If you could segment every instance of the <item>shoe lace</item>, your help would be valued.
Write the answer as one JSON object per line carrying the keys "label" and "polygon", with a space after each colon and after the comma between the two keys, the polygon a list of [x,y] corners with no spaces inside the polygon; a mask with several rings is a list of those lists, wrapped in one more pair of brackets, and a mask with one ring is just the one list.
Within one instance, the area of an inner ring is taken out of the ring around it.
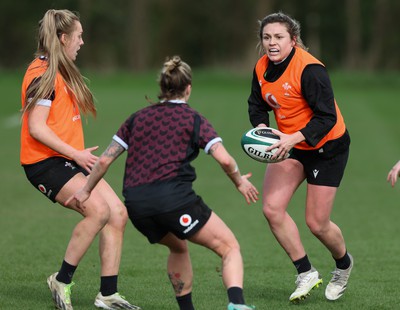
{"label": "shoe lace", "polygon": [[303,286],[304,285],[309,281],[310,273],[306,273],[308,274],[303,274],[297,275],[297,277],[295,283],[298,288]]}
{"label": "shoe lace", "polygon": [[331,273],[333,276],[330,282],[333,283],[337,284],[342,286],[346,284],[348,276],[347,277],[347,273],[344,272],[339,269],[334,270],[336,271],[331,272]]}
{"label": "shoe lace", "polygon": [[71,302],[71,287],[76,284],[74,282],[70,282],[72,283],[65,285],[64,289],[65,297],[65,302],[66,304],[70,304]]}

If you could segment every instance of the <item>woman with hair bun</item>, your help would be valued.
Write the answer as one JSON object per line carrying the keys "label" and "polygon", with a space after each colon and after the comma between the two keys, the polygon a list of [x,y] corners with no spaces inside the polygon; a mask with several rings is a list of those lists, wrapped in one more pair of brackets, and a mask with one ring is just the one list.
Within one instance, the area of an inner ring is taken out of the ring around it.
{"label": "woman with hair bun", "polygon": [[208,120],[187,104],[192,90],[192,79],[191,68],[177,56],[166,60],[161,71],[158,82],[160,87],[159,102],[133,113],[121,126],[113,138],[111,143],[96,163],[86,184],[82,189],[69,199],[69,203],[74,204],[78,207],[87,201],[96,185],[116,158],[125,151],[128,152],[126,162],[123,189],[123,194],[130,219],[135,227],[152,243],[158,243],[168,247],[169,253],[167,268],[168,276],[175,292],[176,299],[181,310],[194,310],[191,296],[193,274],[187,240],[213,250],[222,260],[222,278],[228,294],[228,310],[249,310],[255,307],[246,305],[243,295],[243,264],[239,244],[231,230],[203,201],[193,190],[192,185],[196,177],[195,171],[191,164],[202,149],[216,160],[248,203],[256,202],[258,198],[258,190],[248,180],[251,174],[242,175],[234,159],[226,150],[220,138]]}

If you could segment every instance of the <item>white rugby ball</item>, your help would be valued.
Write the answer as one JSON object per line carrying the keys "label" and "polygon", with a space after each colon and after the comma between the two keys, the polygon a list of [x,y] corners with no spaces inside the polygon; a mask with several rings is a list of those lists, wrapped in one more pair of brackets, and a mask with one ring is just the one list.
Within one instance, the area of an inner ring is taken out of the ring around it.
{"label": "white rugby ball", "polygon": [[266,148],[274,144],[280,140],[279,136],[273,133],[272,130],[274,128],[266,127],[257,127],[250,130],[243,134],[241,141],[241,145],[245,153],[251,158],[260,162],[267,163],[274,163],[279,162],[289,157],[290,152],[282,159],[271,159],[277,149],[273,149],[267,152]]}

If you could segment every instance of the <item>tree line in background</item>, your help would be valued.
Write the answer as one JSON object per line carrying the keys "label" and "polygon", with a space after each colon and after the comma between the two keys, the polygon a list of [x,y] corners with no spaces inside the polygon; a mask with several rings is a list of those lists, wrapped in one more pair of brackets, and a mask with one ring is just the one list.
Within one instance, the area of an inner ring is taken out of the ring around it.
{"label": "tree line in background", "polygon": [[399,28],[397,21],[400,10],[400,1],[396,0],[207,0],[198,1],[178,0],[45,0],[38,1],[24,0],[2,0],[0,6],[0,25],[1,41],[0,50],[0,69],[5,69],[25,67],[31,59],[36,47],[37,23],[47,9],[52,8],[60,9],[65,8],[79,12],[83,26],[85,46],[79,53],[78,62],[81,67],[99,70],[122,70],[142,71],[159,66],[166,56],[179,55],[193,66],[218,67],[229,67],[247,70],[253,66],[259,55],[256,47],[258,42],[258,20],[273,12],[282,11],[290,15],[301,23],[303,40],[313,54],[321,59],[327,66],[347,70],[400,70],[400,37],[397,32]]}

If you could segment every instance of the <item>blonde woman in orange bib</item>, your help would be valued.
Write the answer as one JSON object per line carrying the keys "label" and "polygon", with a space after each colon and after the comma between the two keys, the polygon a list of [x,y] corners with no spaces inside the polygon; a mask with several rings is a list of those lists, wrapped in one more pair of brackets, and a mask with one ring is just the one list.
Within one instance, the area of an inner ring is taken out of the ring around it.
{"label": "blonde woman in orange bib", "polygon": [[91,197],[80,208],[73,204],[65,204],[65,200],[86,183],[86,179],[98,157],[92,153],[99,147],[85,147],[80,113],[96,115],[93,97],[74,62],[83,43],[83,29],[77,14],[67,10],[48,10],[39,23],[38,48],[34,59],[29,66],[24,77],[22,87],[22,120],[20,161],[30,183],[50,200],[81,214],[83,218],[75,227],[65,253],[61,268],[47,279],[57,309],[72,310],[71,296],[72,278],[79,263],[98,233],[101,264],[101,280],[100,291],[95,299],[95,306],[104,309],[141,309],[127,302],[117,291],[117,281],[125,226],[128,218],[126,208],[110,186],[102,179],[95,188]]}

